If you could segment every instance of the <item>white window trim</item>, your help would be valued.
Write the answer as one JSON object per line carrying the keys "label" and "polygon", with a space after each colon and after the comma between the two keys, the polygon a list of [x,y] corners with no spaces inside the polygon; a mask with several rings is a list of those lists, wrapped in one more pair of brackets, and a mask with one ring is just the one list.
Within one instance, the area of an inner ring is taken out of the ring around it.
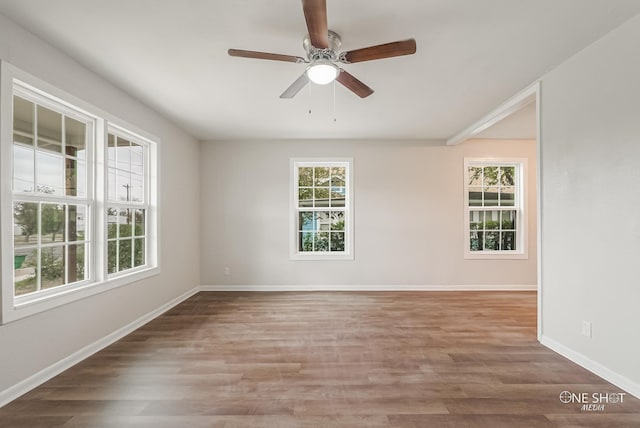
{"label": "white window trim", "polygon": [[[325,260],[354,260],[354,224],[353,220],[354,216],[353,201],[353,158],[290,158],[290,176],[289,180],[290,200],[290,206],[289,210],[290,216],[289,224],[290,236],[290,260],[306,260],[310,261]],[[298,181],[297,172],[297,166],[328,166],[336,163],[344,163],[348,164],[348,171],[345,186],[348,193],[345,203],[345,251],[341,253],[333,253],[329,252],[317,253],[304,253],[298,251],[297,208]]]}
{"label": "white window trim", "polygon": [[[58,88],[13,66],[5,61],[0,61],[0,225],[1,280],[0,307],[1,324],[5,324],[122,286],[160,274],[158,224],[159,226],[158,173],[160,140],[156,137]],[[87,192],[94,195],[93,204],[92,244],[90,252],[92,259],[91,279],[33,295],[14,296],[13,270],[13,241],[12,142],[14,81],[34,92],[92,118],[96,118],[94,162],[93,175],[89,179]],[[105,166],[98,156],[99,151],[105,161],[107,153],[106,140],[108,127],[123,129],[139,138],[149,142],[149,202],[147,267],[122,274],[112,278],[107,276],[106,226],[106,173]]]}
{"label": "white window trim", "polygon": [[[528,160],[525,158],[465,158],[464,159],[463,205],[464,209],[464,223],[463,227],[464,235],[464,259],[528,259],[528,221],[526,207],[526,200],[528,196],[527,186],[528,168]],[[516,229],[516,250],[512,251],[470,251],[469,197],[468,184],[469,182],[468,171],[469,166],[480,165],[486,166],[487,164],[498,166],[516,166],[517,176],[517,182],[515,208],[517,209],[517,215],[516,222],[521,226]]]}

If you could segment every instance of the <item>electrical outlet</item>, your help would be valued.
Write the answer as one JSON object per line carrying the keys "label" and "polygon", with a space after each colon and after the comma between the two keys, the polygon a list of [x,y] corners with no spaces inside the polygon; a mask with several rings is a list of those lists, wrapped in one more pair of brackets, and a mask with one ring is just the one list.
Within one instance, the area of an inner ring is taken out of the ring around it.
{"label": "electrical outlet", "polygon": [[231,274],[231,269],[229,267],[225,267],[224,270],[224,275],[226,276],[230,276]]}
{"label": "electrical outlet", "polygon": [[591,338],[592,336],[592,326],[591,322],[583,320],[582,323],[581,334],[586,337]]}

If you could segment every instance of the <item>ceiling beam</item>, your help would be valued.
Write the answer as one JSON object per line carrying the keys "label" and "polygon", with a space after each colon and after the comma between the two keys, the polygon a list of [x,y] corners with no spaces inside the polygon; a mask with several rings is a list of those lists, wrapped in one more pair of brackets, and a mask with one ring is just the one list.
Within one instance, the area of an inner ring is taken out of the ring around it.
{"label": "ceiling beam", "polygon": [[540,88],[540,81],[536,82],[519,92],[495,109],[473,124],[448,139],[445,145],[452,146],[457,145],[471,138],[522,108],[533,102],[537,101]]}

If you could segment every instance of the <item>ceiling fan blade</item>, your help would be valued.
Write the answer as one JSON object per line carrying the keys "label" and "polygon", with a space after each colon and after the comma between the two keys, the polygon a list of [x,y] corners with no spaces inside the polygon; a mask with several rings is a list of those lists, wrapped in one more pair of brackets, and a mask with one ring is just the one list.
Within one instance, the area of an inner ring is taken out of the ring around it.
{"label": "ceiling fan blade", "polygon": [[262,52],[234,49],[229,49],[228,52],[229,56],[248,58],[290,62],[298,63],[307,62],[304,58],[296,56]]}
{"label": "ceiling fan blade", "polygon": [[280,96],[280,98],[285,99],[290,99],[294,97],[297,93],[309,83],[309,80],[305,72],[284,91]]}
{"label": "ceiling fan blade", "polygon": [[415,39],[407,39],[409,40],[398,41],[344,52],[340,55],[340,61],[347,63],[353,63],[399,56],[414,54],[416,51],[416,43]]}
{"label": "ceiling fan blade", "polygon": [[325,49],[329,47],[328,32],[327,15],[326,0],[302,0],[304,13],[311,43],[315,47],[321,49]]}
{"label": "ceiling fan blade", "polygon": [[340,69],[340,72],[336,78],[337,81],[360,97],[364,98],[374,93],[374,90],[369,87],[365,84],[343,69]]}

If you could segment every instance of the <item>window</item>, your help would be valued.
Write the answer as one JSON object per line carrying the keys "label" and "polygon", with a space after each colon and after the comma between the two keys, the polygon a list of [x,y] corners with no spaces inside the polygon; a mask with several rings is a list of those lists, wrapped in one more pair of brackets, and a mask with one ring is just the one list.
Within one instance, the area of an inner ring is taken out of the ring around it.
{"label": "window", "polygon": [[13,97],[13,134],[12,145],[13,163],[12,186],[14,277],[13,283],[15,296],[20,296],[86,280],[89,276],[87,259],[89,255],[91,218],[86,215],[92,211],[93,203],[88,181],[91,169],[87,162],[91,154],[88,149],[93,147],[95,120],[79,112],[32,93],[24,88],[16,87]]}
{"label": "window", "polygon": [[145,221],[148,210],[148,198],[145,190],[148,144],[121,130],[112,129],[108,134],[108,177],[107,181],[108,197],[107,215],[108,229],[108,273],[113,274],[144,266],[146,262],[146,226]]}
{"label": "window", "polygon": [[292,162],[292,227],[291,259],[353,259],[352,243],[353,239],[351,170],[351,159],[301,160],[294,160]]}
{"label": "window", "polygon": [[465,235],[466,239],[465,258],[526,258],[525,241],[525,221],[523,193],[526,161],[522,160],[497,160],[465,159]]}
{"label": "window", "polygon": [[148,136],[96,109],[3,62],[0,77],[1,145],[0,170],[2,182],[12,184],[0,187],[2,203],[0,228],[2,251],[2,324],[155,274],[159,271],[157,259],[157,185],[156,180],[157,144],[155,138]]}

